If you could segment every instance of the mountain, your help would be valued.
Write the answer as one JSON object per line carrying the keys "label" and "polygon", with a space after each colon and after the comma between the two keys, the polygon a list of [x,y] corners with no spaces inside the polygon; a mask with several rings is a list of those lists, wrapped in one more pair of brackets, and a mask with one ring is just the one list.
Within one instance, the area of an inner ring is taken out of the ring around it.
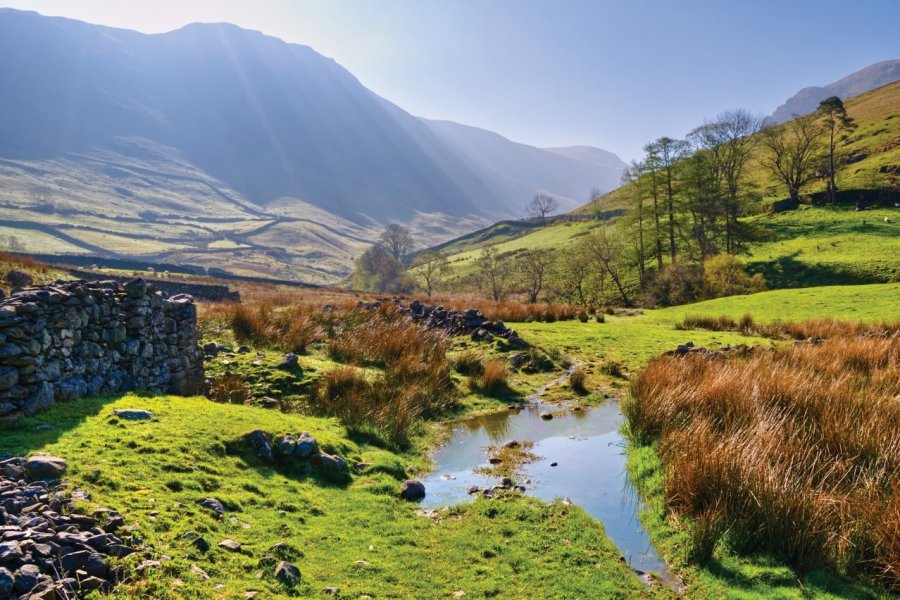
{"label": "mountain", "polygon": [[900,60],[888,60],[871,65],[823,87],[808,87],[801,90],[776,109],[774,113],[766,119],[767,123],[779,124],[789,121],[795,116],[807,114],[815,110],[821,101],[832,96],[837,96],[845,100],[894,82],[900,80]]}
{"label": "mountain", "polygon": [[354,258],[385,222],[409,222],[425,243],[435,243],[499,218],[522,215],[525,203],[537,192],[554,194],[568,207],[584,199],[592,187],[607,187],[618,179],[621,166],[518,144],[487,131],[419,119],[365,88],[349,71],[314,50],[228,24],[193,24],[171,32],[152,35],[0,8],[0,245],[14,227],[17,243],[30,249],[214,266],[248,274],[317,281],[331,281],[347,273]]}

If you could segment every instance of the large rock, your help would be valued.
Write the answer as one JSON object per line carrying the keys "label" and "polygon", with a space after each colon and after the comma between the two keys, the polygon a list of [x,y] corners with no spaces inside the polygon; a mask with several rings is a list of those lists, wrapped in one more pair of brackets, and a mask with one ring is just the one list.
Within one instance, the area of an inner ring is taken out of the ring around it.
{"label": "large rock", "polygon": [[60,458],[49,455],[42,455],[35,455],[27,459],[25,466],[27,476],[32,480],[59,479],[65,472],[67,468],[67,462]]}
{"label": "large rock", "polygon": [[341,457],[321,452],[317,452],[310,457],[312,464],[325,473],[334,473],[334,474],[347,472],[348,468],[346,461]]}
{"label": "large rock", "polygon": [[318,451],[317,441],[307,432],[303,432],[296,440],[296,445],[294,453],[297,457],[304,459],[308,458]]}
{"label": "large rock", "polygon": [[402,484],[400,492],[400,497],[405,500],[414,501],[420,500],[426,496],[426,490],[424,485],[421,481],[413,479],[414,480],[407,480]]}
{"label": "large rock", "polygon": [[153,414],[151,411],[142,409],[117,409],[112,412],[115,416],[125,420],[135,421],[144,420],[148,420],[153,418]]}
{"label": "large rock", "polygon": [[287,585],[295,585],[301,581],[301,574],[298,568],[294,565],[286,561],[282,561],[278,563],[275,571],[275,575],[278,580]]}
{"label": "large rock", "polygon": [[270,440],[268,434],[261,430],[255,430],[245,435],[246,442],[253,448],[257,455],[266,460],[272,460],[274,456],[273,448]]}
{"label": "large rock", "polygon": [[278,438],[275,443],[275,447],[277,450],[279,455],[284,456],[292,456],[295,452],[297,444],[296,440],[293,435],[287,434]]}
{"label": "large rock", "polygon": [[4,567],[0,567],[0,598],[9,598],[12,596],[15,580],[11,572]]}

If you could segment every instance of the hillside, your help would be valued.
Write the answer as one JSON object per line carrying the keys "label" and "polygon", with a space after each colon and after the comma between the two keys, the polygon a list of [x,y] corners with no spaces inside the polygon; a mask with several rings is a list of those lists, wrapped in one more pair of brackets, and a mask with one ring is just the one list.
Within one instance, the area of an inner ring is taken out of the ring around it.
{"label": "hillside", "polygon": [[874,64],[853,73],[833,83],[819,87],[808,87],[801,90],[776,109],[767,119],[768,122],[779,124],[789,121],[796,116],[808,114],[816,109],[821,101],[831,96],[837,96],[845,101],[861,94],[900,80],[900,60],[889,60]]}
{"label": "hillside", "polygon": [[[900,208],[884,204],[863,213],[854,212],[853,205],[803,207],[799,210],[769,215],[771,202],[784,198],[784,192],[771,175],[757,163],[750,163],[749,175],[761,197],[752,210],[757,214],[745,218],[744,222],[757,227],[758,240],[750,246],[746,260],[754,271],[762,272],[773,287],[787,287],[893,281],[900,272]],[[836,176],[841,190],[891,189],[900,171],[900,81],[850,99],[845,106],[858,125],[841,149],[848,159],[840,167]],[[448,256],[453,278],[472,272],[473,261],[485,247],[492,246],[500,253],[515,253],[527,248],[565,248],[594,228],[613,219],[628,205],[630,189],[621,187],[603,196],[597,204],[587,204],[569,213],[574,222],[562,219],[547,224],[503,222],[444,244],[441,248]],[[815,181],[804,190],[809,194],[822,194],[825,181]],[[843,202],[855,201],[858,192],[849,192],[852,198]],[[600,220],[590,218],[599,213]]]}
{"label": "hillside", "polygon": [[479,155],[481,142],[452,134],[412,115],[368,90],[349,71],[311,49],[226,24],[195,24],[155,36],[3,8],[0,12],[0,83],[5,92],[0,99],[0,242],[14,250],[136,257],[149,262],[177,262],[223,268],[240,275],[259,275],[319,283],[339,280],[383,224],[396,221],[410,224],[423,244],[433,244],[501,218],[522,215],[525,202],[536,192],[550,192],[572,208],[595,186],[610,188],[618,179],[622,164],[594,148],[575,156],[518,144],[490,132],[452,126],[492,138],[492,156]]}

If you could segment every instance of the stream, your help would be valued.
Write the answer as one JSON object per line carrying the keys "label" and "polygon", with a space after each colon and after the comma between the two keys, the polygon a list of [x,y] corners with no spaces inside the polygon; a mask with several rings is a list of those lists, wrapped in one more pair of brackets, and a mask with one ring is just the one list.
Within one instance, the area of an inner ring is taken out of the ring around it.
{"label": "stream", "polygon": [[[431,509],[467,502],[474,498],[467,493],[469,486],[488,487],[498,484],[497,478],[476,472],[479,467],[489,467],[487,446],[498,446],[509,440],[533,442],[532,452],[540,457],[537,461],[520,467],[514,479],[526,488],[526,493],[545,501],[566,497],[603,523],[607,535],[615,544],[626,561],[638,575],[653,573],[666,585],[673,586],[674,581],[664,562],[650,542],[648,534],[639,521],[640,501],[626,474],[625,441],[619,431],[624,419],[616,400],[608,400],[599,406],[574,410],[565,406],[540,402],[542,389],[524,404],[507,412],[453,422],[447,442],[432,454],[435,470],[422,480],[428,490],[421,506]],[[540,415],[550,411],[555,417],[545,421]]]}

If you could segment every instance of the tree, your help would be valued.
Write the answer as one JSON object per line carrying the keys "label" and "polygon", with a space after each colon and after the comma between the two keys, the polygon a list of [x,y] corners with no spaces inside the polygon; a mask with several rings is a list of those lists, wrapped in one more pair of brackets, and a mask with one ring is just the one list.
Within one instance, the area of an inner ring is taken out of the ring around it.
{"label": "tree", "polygon": [[601,201],[603,194],[599,188],[595,187],[591,189],[589,197],[589,202],[591,206],[594,217],[599,220],[602,214],[601,207]]}
{"label": "tree", "polygon": [[542,221],[546,221],[546,216],[557,210],[559,205],[558,201],[554,197],[544,194],[536,194],[526,207],[528,214],[534,217],[538,217]]}
{"label": "tree", "polygon": [[594,270],[585,242],[580,242],[574,247],[556,255],[556,263],[553,268],[554,280],[563,298],[569,303],[587,306],[592,299],[590,291],[591,278]]}
{"label": "tree", "polygon": [[828,169],[829,181],[827,187],[827,195],[830,203],[835,205],[837,192],[836,181],[836,148],[838,140],[845,140],[848,133],[857,127],[853,118],[848,115],[841,99],[835,95],[822,101],[819,105],[817,112],[823,123],[828,140]]}
{"label": "tree", "polygon": [[762,145],[766,148],[760,161],[787,189],[791,200],[799,201],[800,190],[815,178],[819,159],[821,127],[815,114],[798,117],[782,126],[772,126],[762,130]]}
{"label": "tree", "polygon": [[657,260],[657,271],[662,273],[663,267],[662,232],[660,218],[661,212],[659,202],[659,176],[660,160],[657,145],[650,143],[643,148],[646,155],[643,165],[649,178],[650,190],[653,202],[653,210],[655,246],[655,250],[654,254]]}
{"label": "tree", "polygon": [[609,275],[616,288],[624,306],[631,306],[632,302],[625,288],[621,271],[624,245],[620,236],[610,225],[600,227],[587,237],[586,245],[591,257],[600,267],[603,271]]}
{"label": "tree", "polygon": [[642,290],[646,282],[645,264],[647,259],[644,237],[644,199],[643,180],[646,170],[646,163],[633,160],[623,173],[622,184],[628,186],[632,192],[631,198],[634,209],[634,222],[637,228],[637,232],[634,262],[638,271],[640,285]]}
{"label": "tree", "polygon": [[403,262],[415,246],[414,240],[408,228],[402,225],[394,223],[387,226],[382,232],[380,236],[380,240],[384,246],[397,261]]}
{"label": "tree", "polygon": [[675,211],[676,182],[678,163],[687,156],[689,149],[688,141],[675,139],[663,136],[651,144],[655,151],[664,180],[667,204],[669,249],[671,263],[676,261],[676,249],[675,232],[676,226]]}
{"label": "tree", "polygon": [[518,271],[530,303],[536,303],[540,294],[543,290],[555,259],[554,253],[546,249],[528,249],[520,254],[517,260]]}
{"label": "tree", "polygon": [[357,260],[351,280],[354,288],[374,291],[382,293],[396,293],[408,291],[409,286],[405,276],[406,272],[404,267],[382,244],[375,244],[365,251],[361,257]]}
{"label": "tree", "polygon": [[415,272],[427,294],[430,297],[446,275],[449,267],[447,257],[440,252],[429,250],[418,256],[414,264],[417,268]]}
{"label": "tree", "polygon": [[493,300],[498,301],[505,295],[512,272],[511,262],[499,257],[496,249],[489,247],[485,247],[482,251],[478,259],[475,260],[478,274],[478,279],[481,286],[488,291]]}

